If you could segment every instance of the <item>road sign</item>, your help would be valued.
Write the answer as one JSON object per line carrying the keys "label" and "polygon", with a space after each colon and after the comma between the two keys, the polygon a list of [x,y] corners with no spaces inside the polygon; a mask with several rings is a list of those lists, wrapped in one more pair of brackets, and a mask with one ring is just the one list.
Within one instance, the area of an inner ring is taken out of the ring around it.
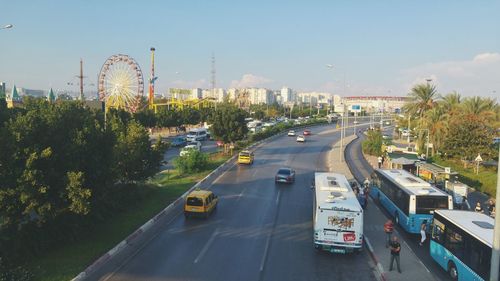
{"label": "road sign", "polygon": [[351,107],[351,111],[354,112],[361,112],[361,106],[359,105],[352,105]]}
{"label": "road sign", "polygon": [[482,162],[483,160],[481,156],[480,155],[479,153],[478,155],[475,159],[474,161],[477,162]]}

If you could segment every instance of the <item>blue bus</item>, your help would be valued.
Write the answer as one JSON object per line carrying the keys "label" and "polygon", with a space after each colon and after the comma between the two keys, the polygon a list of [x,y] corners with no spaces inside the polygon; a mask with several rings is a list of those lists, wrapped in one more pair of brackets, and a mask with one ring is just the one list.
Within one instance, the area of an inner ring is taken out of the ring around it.
{"label": "blue bus", "polygon": [[420,233],[421,224],[426,221],[428,231],[431,225],[432,217],[434,210],[439,209],[453,209],[453,202],[451,196],[421,179],[404,170],[392,170],[376,169],[372,175],[370,192],[370,196],[381,204],[389,213],[393,218],[395,223],[400,225],[406,231],[410,233]]}
{"label": "blue bus", "polygon": [[432,257],[443,269],[447,271],[453,280],[464,281],[481,281],[490,279],[490,263],[492,251],[494,223],[494,219],[484,214],[471,211],[451,210],[435,210],[431,232],[430,252]]}

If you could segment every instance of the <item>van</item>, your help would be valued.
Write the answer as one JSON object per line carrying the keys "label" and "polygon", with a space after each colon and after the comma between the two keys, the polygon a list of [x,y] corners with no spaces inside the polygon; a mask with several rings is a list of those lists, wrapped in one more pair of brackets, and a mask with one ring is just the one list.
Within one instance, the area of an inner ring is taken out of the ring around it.
{"label": "van", "polygon": [[212,191],[207,190],[203,190],[197,189],[188,194],[185,201],[184,208],[184,214],[186,218],[193,216],[200,216],[206,218],[216,209],[218,201],[218,196],[214,195]]}
{"label": "van", "polygon": [[254,158],[254,154],[251,152],[247,150],[243,150],[245,151],[241,151],[238,156],[238,164],[253,164]]}
{"label": "van", "polygon": [[196,128],[198,129],[193,129],[190,131],[188,133],[186,137],[186,138],[188,142],[193,141],[201,141],[206,140],[208,136],[207,131],[207,129],[203,128]]}

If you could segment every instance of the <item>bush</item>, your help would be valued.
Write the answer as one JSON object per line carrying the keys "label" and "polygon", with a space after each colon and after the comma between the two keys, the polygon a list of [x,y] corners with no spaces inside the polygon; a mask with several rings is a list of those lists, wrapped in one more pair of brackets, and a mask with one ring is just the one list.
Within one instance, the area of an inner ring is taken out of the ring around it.
{"label": "bush", "polygon": [[208,162],[208,158],[206,154],[201,152],[197,150],[193,150],[186,154],[175,159],[174,160],[174,167],[178,170],[180,174],[186,174],[195,173],[207,168]]}
{"label": "bush", "polygon": [[15,267],[13,266],[9,266],[4,263],[1,257],[0,258],[0,281],[9,281],[13,280],[20,281],[28,281],[33,280],[33,274],[24,268],[19,266]]}

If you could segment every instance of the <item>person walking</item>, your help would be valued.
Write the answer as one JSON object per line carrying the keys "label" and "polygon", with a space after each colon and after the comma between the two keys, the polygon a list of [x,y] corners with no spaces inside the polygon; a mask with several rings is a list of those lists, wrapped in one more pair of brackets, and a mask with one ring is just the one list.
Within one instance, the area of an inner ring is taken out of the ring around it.
{"label": "person walking", "polygon": [[380,156],[377,158],[378,162],[378,168],[380,169],[382,165],[383,158]]}
{"label": "person walking", "polygon": [[475,209],[475,212],[482,213],[483,213],[483,210],[481,206],[480,202],[477,202]]}
{"label": "person walking", "polygon": [[420,233],[421,235],[421,239],[419,245],[422,246],[426,239],[426,232],[427,224],[427,220],[424,220],[421,225]]}
{"label": "person walking", "polygon": [[400,266],[400,254],[401,246],[398,240],[398,238],[397,236],[393,236],[390,245],[391,256],[390,263],[389,271],[392,271],[394,260],[396,260],[396,263],[398,271],[400,274],[402,272]]}
{"label": "person walking", "polygon": [[493,200],[491,199],[489,199],[488,204],[488,212],[491,217],[492,215],[493,213],[494,215],[495,204]]}
{"label": "person walking", "polygon": [[391,240],[391,237],[394,229],[394,225],[391,219],[389,219],[384,225],[384,231],[386,234],[386,248],[388,248],[390,244]]}

